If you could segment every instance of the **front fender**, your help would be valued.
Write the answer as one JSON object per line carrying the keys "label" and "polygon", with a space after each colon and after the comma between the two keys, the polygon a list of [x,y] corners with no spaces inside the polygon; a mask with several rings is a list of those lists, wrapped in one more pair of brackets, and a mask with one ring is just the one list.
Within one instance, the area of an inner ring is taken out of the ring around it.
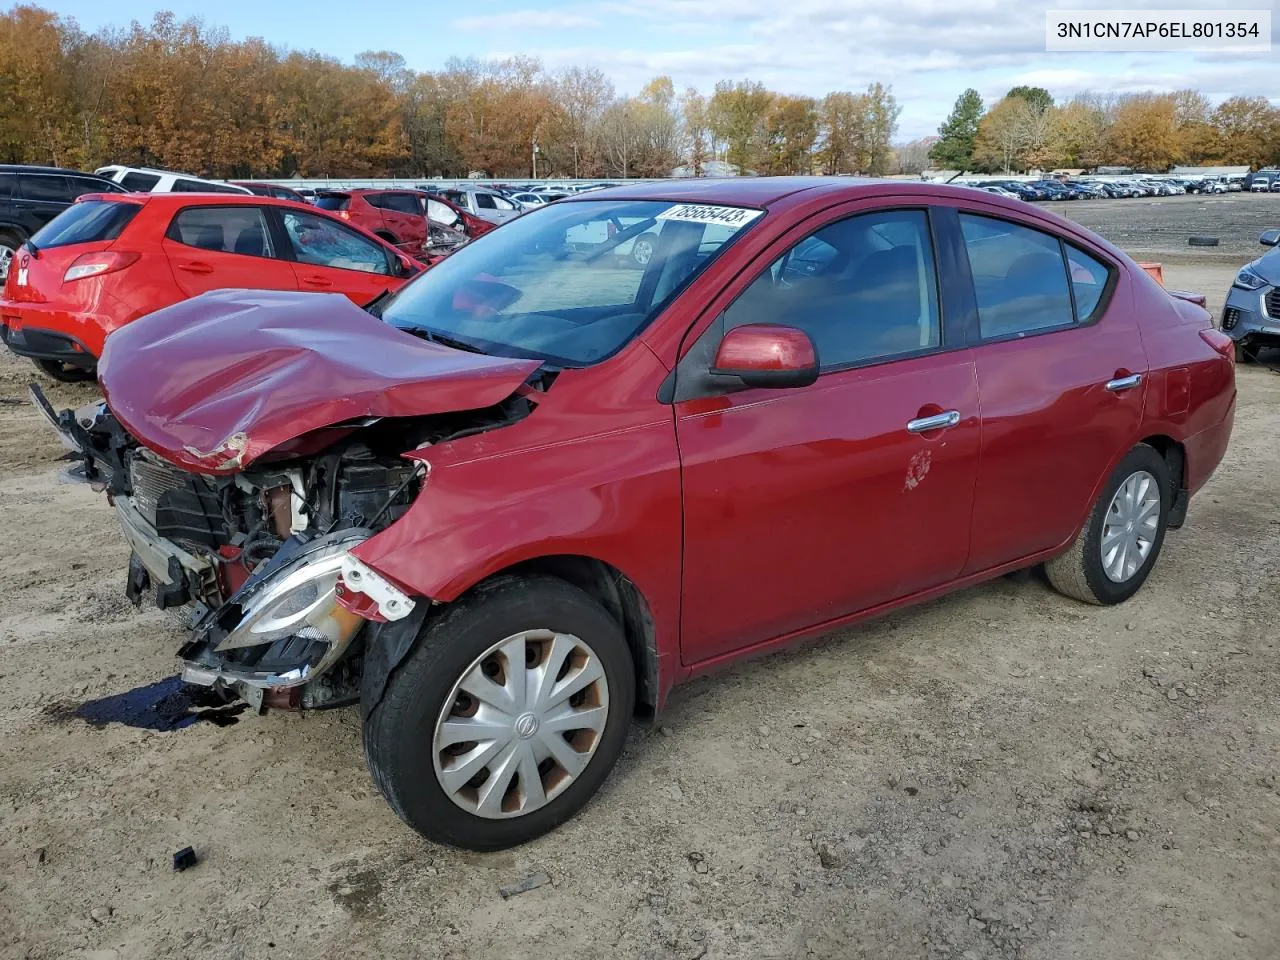
{"label": "front fender", "polygon": [[356,556],[412,593],[440,603],[450,602],[483,580],[523,562],[549,556],[577,556],[603,561],[623,573],[640,593],[652,616],[660,663],[678,663],[682,525],[679,463],[672,420],[663,419],[614,432],[462,462],[424,452],[429,471],[421,493],[404,517],[354,550]]}

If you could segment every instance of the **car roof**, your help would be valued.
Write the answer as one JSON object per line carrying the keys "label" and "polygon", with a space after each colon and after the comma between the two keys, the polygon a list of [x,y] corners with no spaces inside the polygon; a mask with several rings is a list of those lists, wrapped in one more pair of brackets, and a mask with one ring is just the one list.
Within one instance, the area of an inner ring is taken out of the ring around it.
{"label": "car roof", "polygon": [[115,200],[127,200],[144,203],[149,206],[174,207],[193,205],[255,205],[278,206],[303,210],[314,213],[317,208],[307,203],[284,198],[279,198],[260,195],[216,192],[166,192],[158,193],[139,191],[135,192],[96,195],[92,194],[85,196],[101,196]]}
{"label": "car roof", "polygon": [[84,176],[99,179],[106,179],[97,174],[68,168],[34,165],[8,164],[0,164],[0,172],[12,173],[54,174]]}
{"label": "car roof", "polygon": [[784,199],[803,194],[807,197],[836,195],[843,199],[883,194],[888,187],[895,192],[925,196],[966,196],[965,187],[920,181],[878,179],[843,176],[788,176],[784,177],[751,177],[716,179],[695,178],[630,184],[584,193],[570,193],[560,202],[573,203],[607,200],[661,200],[675,202],[767,207]]}

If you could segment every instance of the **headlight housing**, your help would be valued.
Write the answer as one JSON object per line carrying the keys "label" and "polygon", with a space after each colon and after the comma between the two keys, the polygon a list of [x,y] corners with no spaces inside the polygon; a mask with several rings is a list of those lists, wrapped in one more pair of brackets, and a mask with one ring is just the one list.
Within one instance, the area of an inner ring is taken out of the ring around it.
{"label": "headlight housing", "polygon": [[1247,266],[1240,270],[1235,279],[1234,286],[1250,291],[1257,290],[1268,285],[1268,282],[1256,273]]}
{"label": "headlight housing", "polygon": [[213,653],[241,661],[240,650],[252,661],[259,655],[248,648],[278,651],[293,650],[297,659],[273,680],[284,685],[301,682],[324,671],[340,657],[365,621],[338,604],[336,590],[343,563],[350,550],[367,538],[368,531],[351,529],[303,545],[256,581],[252,580],[197,631],[208,637]]}

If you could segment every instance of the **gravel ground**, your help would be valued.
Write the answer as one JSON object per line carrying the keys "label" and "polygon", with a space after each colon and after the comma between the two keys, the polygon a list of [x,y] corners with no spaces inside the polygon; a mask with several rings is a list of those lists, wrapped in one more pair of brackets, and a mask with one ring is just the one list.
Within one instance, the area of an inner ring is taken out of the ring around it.
{"label": "gravel ground", "polygon": [[[476,855],[435,847],[408,832],[374,793],[362,763],[355,713],[241,715],[233,726],[199,723],[166,733],[113,724],[96,729],[71,714],[78,704],[172,676],[177,632],[158,612],[135,612],[122,597],[125,552],[106,504],[85,488],[58,483],[53,462],[61,451],[30,406],[15,403],[31,368],[0,355],[0,554],[0,690],[0,957],[100,960],[395,957],[752,958],[830,957],[1067,960],[1273,959],[1280,954],[1280,722],[1275,719],[1280,557],[1280,378],[1257,366],[1240,369],[1236,433],[1224,463],[1137,597],[1119,608],[1091,608],[1060,597],[1034,578],[1001,579],[678,689],[659,727],[635,728],[619,766],[599,798],[558,833],[503,855]],[[1249,238],[1280,219],[1280,197],[1229,197],[1052,205],[1121,241],[1161,237],[1171,285],[1204,289],[1219,305],[1235,269],[1260,249]],[[1235,254],[1185,257],[1188,233],[1219,235]],[[190,843],[202,862],[175,874],[169,857]],[[90,388],[54,387],[58,403],[84,402]]]}

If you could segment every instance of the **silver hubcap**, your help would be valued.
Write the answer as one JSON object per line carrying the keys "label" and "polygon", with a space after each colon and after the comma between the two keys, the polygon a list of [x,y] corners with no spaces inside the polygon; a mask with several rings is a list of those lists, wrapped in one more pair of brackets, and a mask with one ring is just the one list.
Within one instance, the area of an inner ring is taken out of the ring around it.
{"label": "silver hubcap", "polygon": [[1161,506],[1159,485],[1154,476],[1144,470],[1131,474],[1117,490],[1109,506],[1104,520],[1101,543],[1101,559],[1106,576],[1113,582],[1122,583],[1132,578],[1147,562],[1158,531]]}
{"label": "silver hubcap", "polygon": [[638,264],[645,265],[650,261],[653,251],[651,243],[646,240],[641,239],[636,241],[633,246],[633,257]]}
{"label": "silver hubcap", "polygon": [[14,250],[1,242],[0,245],[0,283],[3,283],[7,278],[14,256]]}
{"label": "silver hubcap", "polygon": [[602,663],[588,644],[573,636],[544,629],[525,631],[502,640],[475,660],[455,685],[437,721],[433,738],[434,769],[439,783],[455,804],[478,816],[497,819],[520,816],[542,807],[564,791],[588,766],[603,734],[609,711],[608,686]]}

